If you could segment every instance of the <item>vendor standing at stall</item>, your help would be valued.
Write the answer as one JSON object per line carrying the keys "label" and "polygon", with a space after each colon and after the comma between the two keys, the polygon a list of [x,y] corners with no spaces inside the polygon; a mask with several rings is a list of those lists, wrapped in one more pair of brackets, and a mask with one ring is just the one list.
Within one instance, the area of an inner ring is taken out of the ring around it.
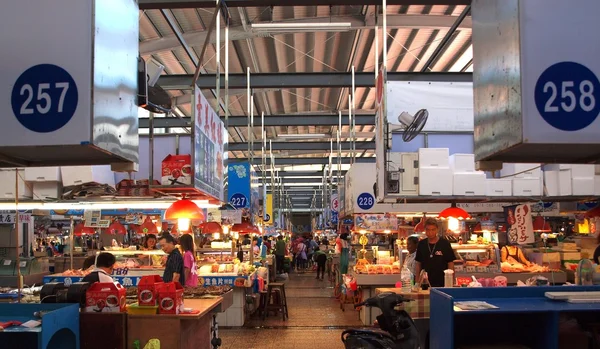
{"label": "vendor standing at stall", "polygon": [[509,257],[512,257],[515,261],[529,267],[532,263],[528,261],[523,252],[521,248],[515,243],[507,245],[501,248],[501,262],[507,262]]}
{"label": "vendor standing at stall", "polygon": [[419,278],[422,270],[427,271],[429,283],[433,287],[444,287],[444,270],[450,269],[453,270],[454,266],[455,255],[450,243],[448,240],[440,238],[438,234],[438,224],[436,220],[432,218],[428,218],[425,223],[425,231],[427,239],[421,240],[417,247],[415,258],[416,263],[415,272],[416,278]]}
{"label": "vendor standing at stall", "polygon": [[114,265],[116,263],[116,259],[114,255],[106,252],[102,252],[96,256],[95,267],[90,274],[87,275],[80,281],[85,282],[93,283],[97,282],[108,283],[113,283],[114,281],[110,275],[112,274]]}
{"label": "vendor standing at stall", "polygon": [[419,243],[419,238],[413,235],[408,237],[406,241],[407,247],[407,251],[408,253],[406,258],[404,261],[403,266],[406,266],[409,270],[415,277],[415,281],[417,277],[416,270],[416,260],[415,262],[417,248]]}
{"label": "vendor standing at stall", "polygon": [[169,234],[162,234],[159,240],[161,247],[164,252],[168,254],[164,272],[163,277],[164,282],[178,282],[183,285],[185,285],[184,261],[179,249],[176,248],[175,243],[175,239]]}

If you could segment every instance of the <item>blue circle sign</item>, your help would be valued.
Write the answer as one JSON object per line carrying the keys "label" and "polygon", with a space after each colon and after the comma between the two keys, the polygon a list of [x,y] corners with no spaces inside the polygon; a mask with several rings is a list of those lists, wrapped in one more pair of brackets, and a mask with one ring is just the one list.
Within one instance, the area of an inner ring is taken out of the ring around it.
{"label": "blue circle sign", "polygon": [[374,205],[375,203],[375,199],[373,195],[365,192],[360,194],[357,199],[357,204],[359,208],[363,210],[367,210],[371,209]]}
{"label": "blue circle sign", "polygon": [[248,200],[246,196],[240,193],[236,193],[232,195],[230,199],[230,203],[236,208],[244,208],[248,207]]}
{"label": "blue circle sign", "polygon": [[600,82],[595,74],[588,68],[581,64],[573,62],[559,62],[546,69],[540,76],[535,87],[535,103],[538,111],[544,120],[553,127],[563,131],[576,131],[584,129],[593,123],[600,113]]}
{"label": "blue circle sign", "polygon": [[71,75],[61,67],[51,64],[40,64],[30,68],[21,74],[14,84],[11,95],[11,104],[13,112],[18,121],[26,128],[34,132],[43,133],[53,132],[65,126],[72,118],[77,108],[78,102],[78,90],[75,82]]}
{"label": "blue circle sign", "polygon": [[269,222],[271,219],[270,215],[265,213],[264,217],[264,221],[267,222]]}

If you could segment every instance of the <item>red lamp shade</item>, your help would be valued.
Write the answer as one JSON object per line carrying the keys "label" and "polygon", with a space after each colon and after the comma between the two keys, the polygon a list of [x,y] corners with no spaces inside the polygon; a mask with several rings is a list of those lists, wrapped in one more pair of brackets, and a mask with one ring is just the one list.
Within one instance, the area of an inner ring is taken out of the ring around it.
{"label": "red lamp shade", "polygon": [[200,228],[203,234],[212,234],[217,233],[222,234],[223,232],[222,227],[219,223],[215,222],[207,222],[200,225]]}
{"label": "red lamp shade", "polygon": [[440,212],[438,216],[438,218],[446,219],[451,218],[455,218],[460,220],[462,219],[464,220],[471,219],[471,217],[468,212],[461,208],[455,207],[454,205],[451,207],[447,208]]}
{"label": "red lamp shade", "polygon": [[548,222],[546,222],[544,218],[541,216],[537,216],[533,221],[533,228],[534,232],[547,233],[552,232],[552,230]]}
{"label": "red lamp shade", "polygon": [[158,235],[158,230],[156,226],[149,217],[146,217],[146,218],[142,224],[137,228],[137,234],[143,235],[150,234]]}
{"label": "red lamp shade", "polygon": [[90,227],[85,227],[84,223],[80,223],[76,226],[75,226],[73,234],[75,235],[73,236],[91,235],[95,234],[95,229],[94,229]]}
{"label": "red lamp shade", "polygon": [[233,225],[230,230],[232,231],[230,232],[245,233],[255,233],[255,227],[251,224],[247,222],[241,222],[243,223],[238,223]]}
{"label": "red lamp shade", "polygon": [[165,215],[165,219],[168,220],[186,219],[195,220],[205,220],[204,214],[200,208],[196,204],[190,200],[186,199],[182,199],[177,201],[176,201],[166,210]]}
{"label": "red lamp shade", "polygon": [[125,235],[127,234],[127,230],[124,225],[123,225],[116,220],[111,224],[110,224],[106,231],[110,234],[115,235],[119,234],[120,235]]}
{"label": "red lamp shade", "polygon": [[414,228],[414,233],[423,233],[425,230],[424,223],[424,219],[422,219]]}

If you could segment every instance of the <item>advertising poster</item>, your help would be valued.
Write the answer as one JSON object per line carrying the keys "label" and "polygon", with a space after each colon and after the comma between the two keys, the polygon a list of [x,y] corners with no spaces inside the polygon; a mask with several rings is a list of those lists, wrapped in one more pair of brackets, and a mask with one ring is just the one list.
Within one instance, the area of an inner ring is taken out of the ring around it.
{"label": "advertising poster", "polygon": [[227,133],[221,120],[218,115],[212,108],[197,86],[195,92],[196,109],[194,107],[194,115],[195,119],[194,134],[195,143],[194,148],[194,186],[198,189],[210,196],[224,202],[224,160],[227,155],[224,151],[224,143],[227,142]]}
{"label": "advertising poster", "polygon": [[519,205],[508,206],[504,208],[505,216],[508,227],[507,237],[509,243],[516,243],[521,245],[535,242],[535,238],[533,229],[532,214],[531,208],[529,204]]}
{"label": "advertising poster", "polygon": [[356,214],[354,218],[355,227],[353,228],[356,230],[360,230],[362,229],[370,231],[383,231],[385,230],[396,231],[398,227],[398,222],[396,216],[391,214]]}

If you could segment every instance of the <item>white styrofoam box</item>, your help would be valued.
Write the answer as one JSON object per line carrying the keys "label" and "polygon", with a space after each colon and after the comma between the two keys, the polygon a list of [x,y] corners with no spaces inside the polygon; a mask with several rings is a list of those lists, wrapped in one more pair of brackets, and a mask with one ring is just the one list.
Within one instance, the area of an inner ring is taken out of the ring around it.
{"label": "white styrofoam box", "polygon": [[35,182],[60,182],[62,179],[60,169],[60,167],[26,167],[25,170],[25,180]]}
{"label": "white styrofoam box", "polygon": [[595,178],[572,178],[572,195],[594,195],[595,191]]}
{"label": "white styrofoam box", "polygon": [[542,185],[543,183],[541,178],[514,178],[512,181],[513,192],[513,196],[542,196]]}
{"label": "white styrofoam box", "polygon": [[508,179],[495,179],[489,178],[491,179],[486,179],[486,196],[512,196],[512,180],[507,178]]}
{"label": "white styrofoam box", "polygon": [[571,164],[572,177],[575,178],[593,178],[595,174],[595,166],[592,164],[573,164],[572,166]]}
{"label": "white styrofoam box", "polygon": [[541,164],[537,163],[504,163],[501,172],[501,177],[524,178],[542,178],[541,169]]}
{"label": "white styrofoam box", "polygon": [[481,172],[477,172],[471,173],[468,172],[464,173],[453,173],[453,195],[480,196],[485,195],[486,189],[486,177],[485,173]]}
{"label": "white styrofoam box", "polygon": [[61,167],[61,171],[63,186],[67,186],[80,185],[84,183],[94,182],[102,184],[107,184],[115,187],[115,179],[114,172],[111,171],[110,165],[96,165],[94,166],[65,166]]}
{"label": "white styrofoam box", "polygon": [[594,195],[599,196],[600,196],[600,175],[595,175],[594,180]]}
{"label": "white styrofoam box", "polygon": [[571,174],[571,169],[556,171],[552,170],[544,170],[544,183],[546,190],[546,195],[551,196],[568,196],[573,195],[572,191]]}
{"label": "white styrofoam box", "polygon": [[418,155],[419,153],[419,168],[437,167],[442,168],[449,168],[449,148],[419,148]]}
{"label": "white styrofoam box", "polygon": [[449,164],[454,173],[475,172],[475,161],[474,154],[452,154],[449,159]]}
{"label": "white styrofoam box", "polygon": [[24,181],[24,170],[19,169],[18,189],[16,187],[15,183],[16,179],[16,175],[14,170],[0,170],[0,199],[14,199],[16,195],[14,194],[17,189],[19,198],[32,198],[32,187],[30,182]]}
{"label": "white styrofoam box", "polygon": [[37,200],[54,199],[60,199],[62,196],[62,187],[61,183],[55,182],[33,182],[33,198]]}
{"label": "white styrofoam box", "polygon": [[419,195],[429,195],[448,196],[452,195],[453,187],[453,175],[450,168],[438,168],[435,167],[431,168],[419,168]]}

